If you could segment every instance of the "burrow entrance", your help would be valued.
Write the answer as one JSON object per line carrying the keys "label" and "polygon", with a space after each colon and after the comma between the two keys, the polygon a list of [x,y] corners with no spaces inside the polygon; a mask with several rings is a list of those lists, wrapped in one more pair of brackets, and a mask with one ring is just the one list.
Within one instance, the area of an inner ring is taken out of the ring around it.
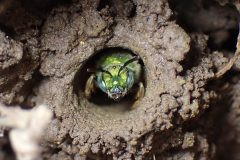
{"label": "burrow entrance", "polygon": [[[96,107],[109,111],[125,112],[131,110],[135,104],[136,101],[135,96],[138,90],[138,84],[136,83],[128,93],[125,97],[118,101],[116,101],[108,97],[108,95],[102,91],[97,87],[96,88],[95,92],[93,92],[91,98],[87,99],[84,93],[84,91],[86,87],[86,83],[88,79],[91,75],[96,73],[90,72],[89,73],[89,69],[91,70],[95,70],[100,69],[96,67],[96,65],[101,58],[103,56],[114,53],[129,54],[129,53],[133,55],[134,56],[139,56],[138,54],[134,53],[130,50],[125,48],[117,47],[114,47],[110,48],[105,48],[98,51],[89,58],[86,61],[82,66],[76,75],[74,82],[75,93],[76,93],[82,102],[83,98],[85,102],[86,101],[91,104],[90,106]],[[146,86],[145,78],[144,65],[143,61],[140,58],[139,62],[142,67],[141,77],[140,81],[143,82],[144,86]]]}

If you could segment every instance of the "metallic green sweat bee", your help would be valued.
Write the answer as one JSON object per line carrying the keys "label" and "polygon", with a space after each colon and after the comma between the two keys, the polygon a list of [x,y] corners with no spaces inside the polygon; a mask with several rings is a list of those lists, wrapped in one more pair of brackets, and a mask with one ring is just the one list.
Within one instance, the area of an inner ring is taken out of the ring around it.
{"label": "metallic green sweat bee", "polygon": [[[139,100],[140,99],[144,96],[144,89],[143,82],[141,82],[141,77],[142,67],[140,63],[139,62],[140,57],[139,56],[135,56],[126,51],[127,52],[121,53],[115,53],[107,54],[100,58],[99,62],[96,63],[95,67],[97,68],[92,71],[93,73],[88,79],[86,83],[85,90],[85,94],[88,99],[91,97],[92,92],[95,92],[95,89],[98,88],[102,91],[107,94],[109,98],[118,101],[124,97],[127,93],[129,93],[132,88],[134,84],[138,84],[138,90],[136,94],[135,98]],[[89,72],[91,72],[91,69],[88,69]]]}

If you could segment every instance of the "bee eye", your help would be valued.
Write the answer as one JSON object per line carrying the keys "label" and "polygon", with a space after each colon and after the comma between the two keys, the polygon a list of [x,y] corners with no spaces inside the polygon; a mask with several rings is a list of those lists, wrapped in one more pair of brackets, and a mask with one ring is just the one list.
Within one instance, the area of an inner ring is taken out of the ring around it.
{"label": "bee eye", "polygon": [[107,89],[106,83],[103,77],[103,73],[104,74],[102,71],[100,74],[99,72],[99,77],[98,75],[96,80],[98,84],[98,85],[102,91],[107,92],[108,88]]}
{"label": "bee eye", "polygon": [[134,76],[133,72],[128,72],[127,83],[127,87],[130,88],[133,86],[134,82]]}

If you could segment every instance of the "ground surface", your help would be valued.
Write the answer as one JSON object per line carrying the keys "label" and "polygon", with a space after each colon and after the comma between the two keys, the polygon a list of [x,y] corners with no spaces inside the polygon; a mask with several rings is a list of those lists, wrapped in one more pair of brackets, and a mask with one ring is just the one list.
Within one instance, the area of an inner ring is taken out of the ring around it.
{"label": "ground surface", "polygon": [[[158,1],[132,0],[111,1],[97,0],[65,1],[57,2],[53,0],[35,1],[24,0],[20,1],[6,1],[2,0],[0,6],[0,101],[6,104],[18,104],[27,109],[43,103],[50,107],[54,114],[54,118],[47,129],[42,142],[44,149],[43,158],[56,160],[103,159],[219,159],[240,159],[240,135],[239,119],[240,105],[240,94],[239,61],[232,69],[220,78],[215,78],[215,74],[224,67],[235,52],[237,43],[239,14],[236,7],[232,4],[221,6],[218,2],[205,0],[186,1],[164,0]],[[118,47],[128,49],[140,56],[144,64],[145,97],[131,110],[132,103],[127,100],[122,102],[101,104],[86,99],[84,95],[84,86],[89,75],[86,72],[86,65],[90,65],[96,55],[102,49]],[[7,159],[12,159],[11,152],[7,138],[1,138],[0,143],[0,157]]]}

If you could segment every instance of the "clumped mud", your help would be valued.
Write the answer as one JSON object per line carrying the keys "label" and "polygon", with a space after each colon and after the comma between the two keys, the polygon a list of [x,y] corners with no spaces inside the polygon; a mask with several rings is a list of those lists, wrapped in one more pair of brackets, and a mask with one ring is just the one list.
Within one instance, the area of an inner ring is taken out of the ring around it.
{"label": "clumped mud", "polygon": [[[211,159],[219,157],[224,158],[223,154],[227,150],[224,144],[230,146],[233,142],[236,152],[232,150],[234,159],[238,159],[239,142],[233,139],[232,135],[240,133],[238,127],[239,97],[239,70],[237,66],[220,79],[215,79],[215,74],[225,66],[236,50],[239,14],[233,4],[222,6],[217,2],[198,0],[188,3],[184,1],[165,0],[159,1],[132,0],[110,1],[98,0],[64,1],[58,2],[49,0],[43,5],[38,5],[38,1],[31,2],[24,1],[0,2],[7,7],[0,7],[0,101],[6,104],[19,104],[24,108],[29,108],[43,103],[50,107],[54,114],[54,118],[48,127],[42,141],[44,159],[62,160],[99,159]],[[124,102],[100,105],[86,99],[82,89],[88,77],[84,72],[89,61],[93,60],[96,54],[105,54],[101,50],[108,48],[118,48],[127,49],[140,56],[144,65],[145,88],[146,92],[144,98],[131,110],[132,103]],[[0,152],[1,157],[8,158],[9,147]],[[236,123],[229,125],[227,121]],[[231,131],[226,136],[225,131]],[[225,101],[225,97],[231,97]]]}

